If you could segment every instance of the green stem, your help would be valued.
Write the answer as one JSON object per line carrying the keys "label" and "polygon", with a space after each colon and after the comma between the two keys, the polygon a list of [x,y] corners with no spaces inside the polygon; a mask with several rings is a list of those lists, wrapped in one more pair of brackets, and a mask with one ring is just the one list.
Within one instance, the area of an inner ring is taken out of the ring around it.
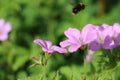
{"label": "green stem", "polygon": [[87,51],[84,51],[84,74],[87,75],[86,66],[86,59]]}

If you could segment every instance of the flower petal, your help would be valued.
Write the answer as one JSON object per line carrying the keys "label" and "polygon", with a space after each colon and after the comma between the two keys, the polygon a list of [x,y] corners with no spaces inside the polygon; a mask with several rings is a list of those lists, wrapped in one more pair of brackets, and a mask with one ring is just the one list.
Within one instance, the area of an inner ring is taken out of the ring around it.
{"label": "flower petal", "polygon": [[102,45],[103,48],[106,49],[112,49],[115,45],[115,44],[111,37],[110,36],[106,36],[106,37],[103,44]]}
{"label": "flower petal", "polygon": [[52,46],[52,48],[50,48],[57,52],[62,53],[67,53],[66,49],[61,47],[56,46]]}
{"label": "flower petal", "polygon": [[52,42],[50,41],[45,40],[45,42],[47,49],[50,49],[52,46]]}
{"label": "flower petal", "polygon": [[38,39],[34,40],[33,42],[41,46],[42,47],[46,47],[45,41]]}
{"label": "flower petal", "polygon": [[97,41],[92,41],[89,45],[89,49],[93,51],[97,51],[101,46]]}
{"label": "flower petal", "polygon": [[[83,29],[81,35],[82,33],[83,42],[84,44],[88,44],[89,43],[97,38],[96,31],[96,26],[92,25],[93,24],[90,24],[86,25]],[[92,37],[91,38],[91,36],[92,36]]]}
{"label": "flower petal", "polygon": [[7,40],[8,36],[8,34],[3,34],[1,35],[0,36],[0,41],[2,41]]}
{"label": "flower petal", "polygon": [[66,40],[61,42],[60,41],[60,46],[63,47],[65,47],[70,45],[72,44],[68,41],[70,40]]}
{"label": "flower petal", "polygon": [[116,33],[120,34],[120,24],[119,23],[115,23],[113,26],[113,31],[114,29]]}
{"label": "flower petal", "polygon": [[7,33],[11,31],[12,27],[11,29],[11,24],[10,23],[6,23],[4,26],[5,33],[6,31]]}
{"label": "flower petal", "polygon": [[67,36],[70,41],[71,39],[71,42],[76,43],[77,41],[78,43],[81,37],[80,31],[78,29],[74,28],[69,28],[69,29],[65,31],[65,35]]}
{"label": "flower petal", "polygon": [[74,52],[78,50],[81,46],[82,45],[71,45],[68,50],[70,52]]}

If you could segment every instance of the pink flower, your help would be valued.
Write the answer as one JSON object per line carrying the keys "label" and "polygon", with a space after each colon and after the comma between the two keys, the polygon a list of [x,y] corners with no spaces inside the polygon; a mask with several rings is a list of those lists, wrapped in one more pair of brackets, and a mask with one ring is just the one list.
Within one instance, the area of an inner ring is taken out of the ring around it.
{"label": "pink flower", "polygon": [[96,33],[95,35],[96,31],[94,30],[96,30],[95,26],[91,24],[87,24],[89,25],[86,25],[83,29],[81,33],[80,32],[78,29],[74,28],[67,28],[69,29],[64,32],[64,33],[67,37],[68,39],[64,41],[60,42],[60,45],[63,47],[69,46],[68,51],[70,52],[74,52],[78,50],[82,45],[85,45],[89,43],[97,38]]}
{"label": "pink flower", "polygon": [[5,23],[3,19],[0,19],[0,41],[3,41],[8,39],[8,34],[11,30],[11,24],[9,23]]}
{"label": "pink flower", "polygon": [[[120,41],[120,38],[116,38],[120,36],[117,35],[119,34],[114,31],[119,27],[120,27],[120,26],[113,26],[113,27],[106,24],[103,24],[103,25],[97,28],[96,32],[97,36],[96,40],[91,42],[89,45],[89,49],[93,50],[94,51],[98,50],[99,48],[110,49],[111,49],[117,46],[118,42],[117,44],[118,40],[120,43],[119,39]],[[113,40],[113,38],[115,39],[117,40]]]}
{"label": "pink flower", "polygon": [[67,52],[66,49],[63,48],[58,46],[52,45],[52,42],[50,41],[38,39],[34,40],[34,42],[35,43],[41,46],[43,51],[46,53],[55,53],[53,52],[66,53]]}

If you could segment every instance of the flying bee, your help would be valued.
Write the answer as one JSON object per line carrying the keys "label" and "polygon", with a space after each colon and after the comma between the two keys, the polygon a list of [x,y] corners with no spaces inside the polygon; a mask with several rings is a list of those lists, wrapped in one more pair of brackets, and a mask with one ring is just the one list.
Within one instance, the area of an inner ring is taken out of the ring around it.
{"label": "flying bee", "polygon": [[86,9],[85,8],[85,5],[82,3],[78,3],[80,4],[76,4],[73,8],[72,13],[75,15],[82,10]]}

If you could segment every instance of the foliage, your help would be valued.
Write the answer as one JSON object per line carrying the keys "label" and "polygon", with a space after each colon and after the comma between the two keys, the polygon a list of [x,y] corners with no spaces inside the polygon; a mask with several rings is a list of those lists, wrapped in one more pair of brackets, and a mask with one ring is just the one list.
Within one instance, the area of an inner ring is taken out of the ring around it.
{"label": "foliage", "polygon": [[[0,0],[0,18],[4,18],[7,22],[10,22],[12,26],[12,30],[9,35],[9,39],[3,42],[0,42],[0,80],[38,80],[51,80],[119,80],[120,78],[119,73],[120,75],[120,55],[119,53],[120,47],[116,48],[115,49],[106,51],[102,50],[97,51],[94,55],[95,57],[92,61],[92,62],[88,64],[84,63],[84,52],[81,50],[77,52],[70,54],[69,53],[64,55],[55,53],[56,54],[51,55],[47,63],[47,67],[45,69],[45,74],[43,71],[45,66],[41,65],[31,67],[31,65],[35,63],[32,59],[33,56],[37,57],[39,59],[43,58],[38,54],[41,54],[45,58],[44,54],[39,46],[33,43],[33,40],[37,38],[45,39],[46,40],[50,40],[55,44],[59,45],[59,42],[65,39],[63,35],[65,30],[70,27],[75,27],[81,30],[83,26],[84,26],[89,23],[100,25],[104,23],[111,24],[111,25],[116,22],[120,22],[120,16],[119,18],[120,8],[119,10],[120,5],[120,1],[118,0],[114,1],[110,0],[106,2],[105,3],[106,8],[105,10],[101,10],[100,5],[101,7],[101,2],[99,2],[103,0],[96,0],[98,1],[92,0],[46,0],[48,1],[42,0]],[[76,15],[72,15],[72,11],[73,5],[71,5],[71,3],[75,3],[77,2],[81,2],[85,3],[86,7],[85,10],[82,11]]]}

